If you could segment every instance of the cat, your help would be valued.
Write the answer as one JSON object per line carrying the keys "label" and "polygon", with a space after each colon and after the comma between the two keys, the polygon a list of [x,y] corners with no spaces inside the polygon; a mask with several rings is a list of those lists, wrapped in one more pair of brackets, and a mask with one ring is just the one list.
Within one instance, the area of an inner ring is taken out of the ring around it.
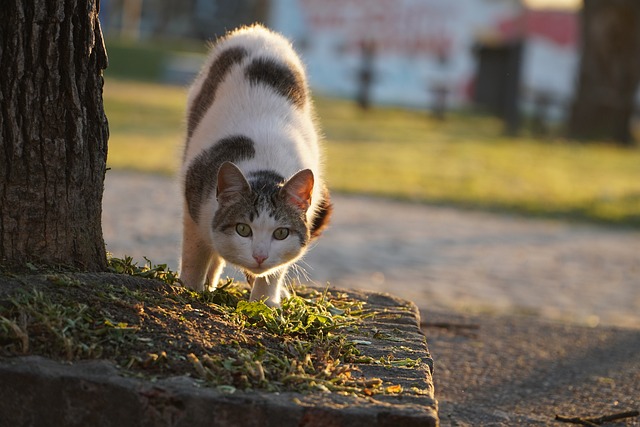
{"label": "cat", "polygon": [[187,135],[181,172],[184,196],[182,255],[180,265],[180,276],[184,285],[198,291],[215,289],[225,263],[233,264],[243,270],[251,288],[250,301],[264,300],[268,306],[279,306],[282,298],[289,295],[283,283],[289,267],[304,255],[310,243],[318,237],[327,225],[333,208],[327,188],[323,181],[322,154],[304,67],[289,41],[281,35],[256,24],[233,31],[215,42],[202,69],[189,90],[187,100]]}

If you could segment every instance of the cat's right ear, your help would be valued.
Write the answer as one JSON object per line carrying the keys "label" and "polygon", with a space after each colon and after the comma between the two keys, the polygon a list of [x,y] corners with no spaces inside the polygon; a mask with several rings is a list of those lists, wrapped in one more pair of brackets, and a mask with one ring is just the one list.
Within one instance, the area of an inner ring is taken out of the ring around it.
{"label": "cat's right ear", "polygon": [[219,202],[223,203],[235,200],[238,197],[242,197],[242,193],[250,192],[250,186],[240,169],[234,164],[230,162],[224,162],[220,167],[218,171],[217,182],[217,190],[216,197]]}
{"label": "cat's right ear", "polygon": [[311,196],[314,184],[314,177],[313,172],[308,168],[297,173],[287,181],[285,185],[281,188],[280,193],[288,202],[305,212],[307,211],[311,204]]}

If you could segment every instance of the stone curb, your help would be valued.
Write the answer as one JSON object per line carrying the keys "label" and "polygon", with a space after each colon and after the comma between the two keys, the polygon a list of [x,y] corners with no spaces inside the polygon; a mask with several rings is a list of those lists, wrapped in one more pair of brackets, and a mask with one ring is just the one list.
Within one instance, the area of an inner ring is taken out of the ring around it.
{"label": "stone curb", "polygon": [[400,393],[376,395],[366,398],[319,392],[312,394],[239,391],[229,394],[199,385],[197,381],[189,377],[177,377],[155,381],[124,377],[112,363],[105,361],[88,361],[66,364],[35,356],[0,360],[0,426],[93,426],[173,426],[264,426],[269,427],[308,426],[343,427],[400,426],[438,426],[437,408],[432,379],[432,361],[427,348],[426,340],[419,327],[419,313],[414,304],[385,294],[345,291],[352,297],[365,301],[368,307],[380,313],[352,334],[362,353],[375,359],[383,357],[391,362],[392,367],[375,364],[358,364],[366,378],[378,377],[384,381],[384,387],[403,388]]}

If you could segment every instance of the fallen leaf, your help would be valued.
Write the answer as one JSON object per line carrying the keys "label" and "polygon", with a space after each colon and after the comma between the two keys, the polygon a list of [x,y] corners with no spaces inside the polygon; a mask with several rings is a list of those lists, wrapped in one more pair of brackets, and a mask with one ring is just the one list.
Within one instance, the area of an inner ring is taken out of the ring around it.
{"label": "fallen leaf", "polygon": [[401,385],[392,385],[385,388],[386,393],[391,393],[395,394],[397,393],[401,393],[403,389]]}

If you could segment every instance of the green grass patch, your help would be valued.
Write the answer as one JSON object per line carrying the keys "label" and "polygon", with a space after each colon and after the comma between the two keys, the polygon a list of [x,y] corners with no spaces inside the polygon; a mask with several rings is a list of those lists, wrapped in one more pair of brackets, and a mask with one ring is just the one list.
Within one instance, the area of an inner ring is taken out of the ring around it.
{"label": "green grass patch", "polygon": [[[432,120],[426,113],[379,106],[363,113],[351,102],[319,97],[316,101],[319,123],[325,136],[327,177],[331,189],[342,192],[374,195],[414,201],[512,212],[530,215],[567,218],[636,227],[640,226],[640,150],[622,148],[602,143],[580,144],[559,139],[537,140],[527,137],[507,137],[502,134],[502,124],[493,118],[452,113],[446,121]],[[179,166],[184,129],[183,122],[186,93],[184,88],[107,79],[104,94],[111,130],[108,165],[113,168],[123,168],[168,174],[175,173]]]}
{"label": "green grass patch", "polygon": [[163,265],[153,265],[149,260],[141,267],[127,257],[123,259],[110,258],[109,269],[117,274],[93,274],[39,270],[27,275],[0,275],[0,357],[35,354],[66,361],[101,358],[112,360],[130,375],[152,378],[189,374],[204,384],[226,392],[249,389],[308,392],[319,391],[358,395],[397,394],[401,392],[395,384],[385,384],[380,378],[365,378],[357,364],[375,364],[388,367],[407,366],[409,362],[386,357],[375,359],[362,355],[348,333],[359,332],[364,319],[375,315],[362,301],[350,299],[347,294],[297,287],[292,297],[284,300],[280,308],[271,308],[260,302],[249,302],[247,289],[228,281],[212,292],[195,292],[180,286],[177,275]]}
{"label": "green grass patch", "polygon": [[183,124],[186,100],[186,89],[175,86],[167,86],[150,83],[126,81],[107,79],[104,88],[104,98],[105,110],[109,121],[110,133],[107,166],[113,168],[134,170],[153,173],[172,174],[178,169],[182,155],[182,146],[184,137]]}
{"label": "green grass patch", "polygon": [[108,54],[109,64],[105,74],[109,77],[116,77],[152,81],[157,81],[161,78],[163,66],[167,56],[161,45],[142,45],[135,42],[119,39],[121,40],[106,40],[106,46]]}
{"label": "green grass patch", "polygon": [[105,72],[106,77],[126,79],[132,79],[151,82],[161,81],[167,63],[175,56],[196,55],[202,55],[206,53],[206,45],[199,41],[189,40],[159,39],[142,42],[120,38],[108,38],[106,42],[109,64]]}

